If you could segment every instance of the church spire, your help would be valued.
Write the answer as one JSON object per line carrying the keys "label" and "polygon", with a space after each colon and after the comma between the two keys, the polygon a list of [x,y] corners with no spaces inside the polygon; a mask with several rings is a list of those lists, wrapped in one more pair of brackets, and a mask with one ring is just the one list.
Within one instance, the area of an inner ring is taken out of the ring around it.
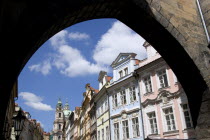
{"label": "church spire", "polygon": [[67,98],[66,101],[63,112],[65,117],[68,118],[71,113],[71,112]]}
{"label": "church spire", "polygon": [[66,99],[66,101],[64,109],[69,110],[69,106],[68,99]]}
{"label": "church spire", "polygon": [[62,103],[60,97],[56,106],[56,108],[58,108],[62,109]]}

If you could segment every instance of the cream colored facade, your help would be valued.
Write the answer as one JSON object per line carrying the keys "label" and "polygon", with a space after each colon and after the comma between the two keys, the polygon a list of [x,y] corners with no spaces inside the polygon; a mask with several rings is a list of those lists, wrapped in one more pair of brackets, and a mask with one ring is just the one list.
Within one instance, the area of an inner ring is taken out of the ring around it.
{"label": "cream colored facade", "polygon": [[103,71],[102,70],[99,74],[99,79],[98,77],[99,85],[99,91],[96,97],[95,96],[96,108],[97,126],[97,140],[109,140],[110,138],[110,129],[109,123],[110,125],[109,109],[108,96],[106,88],[109,86],[109,83],[112,78],[112,77],[107,76],[107,73]]}

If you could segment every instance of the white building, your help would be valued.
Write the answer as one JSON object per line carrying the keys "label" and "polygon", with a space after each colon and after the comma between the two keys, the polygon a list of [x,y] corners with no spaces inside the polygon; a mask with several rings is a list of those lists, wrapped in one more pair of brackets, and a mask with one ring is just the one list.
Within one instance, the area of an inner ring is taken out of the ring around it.
{"label": "white building", "polygon": [[128,139],[132,140],[137,139],[143,139],[144,138],[143,133],[142,120],[142,116],[140,108],[140,101],[138,85],[137,79],[136,79],[134,71],[137,67],[138,69],[139,60],[135,59],[136,54],[134,53],[120,53],[116,59],[112,64],[113,72],[113,81],[111,81],[110,86],[107,90],[108,90],[109,98],[110,118],[110,122],[111,138],[113,140],[124,140]]}

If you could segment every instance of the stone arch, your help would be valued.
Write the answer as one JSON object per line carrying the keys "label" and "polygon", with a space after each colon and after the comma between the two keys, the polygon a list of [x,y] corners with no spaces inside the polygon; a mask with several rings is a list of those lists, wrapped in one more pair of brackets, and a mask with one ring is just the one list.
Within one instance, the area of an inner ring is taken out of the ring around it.
{"label": "stone arch", "polygon": [[[176,74],[179,80],[183,86],[188,97],[190,107],[193,108],[192,113],[192,116],[195,127],[201,102],[202,94],[208,89],[206,83],[209,83],[209,66],[204,63],[204,59],[202,52],[207,52],[209,55],[209,49],[207,49],[207,44],[195,1],[184,1],[176,0],[172,1],[148,0],[92,0],[88,1],[78,0],[70,0],[54,1],[48,0],[44,2],[43,1],[35,0],[29,2],[21,1],[17,2],[4,0],[1,4],[2,9],[0,29],[1,46],[4,46],[0,54],[1,61],[0,65],[5,68],[0,69],[2,76],[0,80],[0,92],[5,94],[1,99],[1,112],[0,116],[4,116],[12,86],[26,63],[39,47],[48,39],[56,33],[61,30],[72,25],[83,21],[100,18],[115,18],[121,21],[131,28],[147,40],[163,57]],[[196,33],[190,29],[196,27]],[[4,117],[0,118],[2,124]],[[205,58],[208,63],[209,58]],[[198,102],[197,104],[193,104],[193,102]]]}

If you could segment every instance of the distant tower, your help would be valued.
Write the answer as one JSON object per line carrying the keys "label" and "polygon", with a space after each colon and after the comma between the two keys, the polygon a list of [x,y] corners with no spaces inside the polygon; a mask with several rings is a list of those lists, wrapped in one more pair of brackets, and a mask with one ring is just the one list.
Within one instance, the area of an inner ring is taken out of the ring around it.
{"label": "distant tower", "polygon": [[67,119],[68,121],[68,117],[69,117],[71,113],[69,105],[67,100],[66,99],[66,103],[63,110],[64,116],[66,121]]}
{"label": "distant tower", "polygon": [[56,106],[55,119],[53,129],[53,140],[62,140],[63,131],[63,127],[65,119],[63,111],[63,107],[60,97]]}

